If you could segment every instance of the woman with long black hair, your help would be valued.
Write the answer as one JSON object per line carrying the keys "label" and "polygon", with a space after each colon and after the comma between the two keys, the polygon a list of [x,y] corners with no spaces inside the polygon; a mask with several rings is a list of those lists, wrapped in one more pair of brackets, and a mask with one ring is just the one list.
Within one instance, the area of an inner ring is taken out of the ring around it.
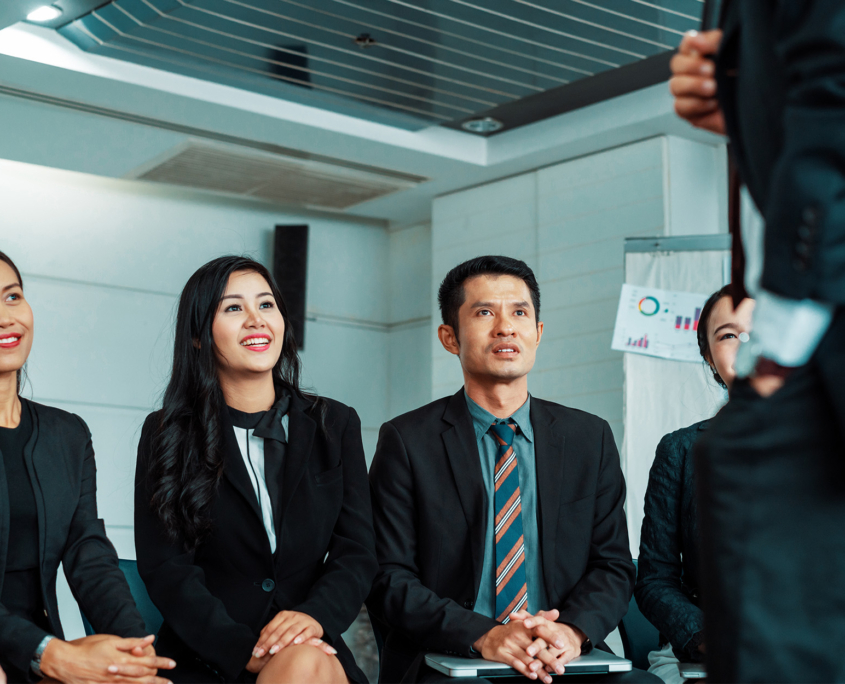
{"label": "woman with long black hair", "polygon": [[171,677],[176,682],[243,681],[274,682],[367,682],[341,637],[359,612],[377,569],[366,468],[358,415],[340,402],[303,393],[299,384],[300,361],[282,297],[268,269],[250,259],[232,256],[215,259],[193,273],[182,293],[177,313],[173,369],[161,409],[148,417],[141,435],[136,476],[135,531],[139,570],[151,597],[165,619],[156,647],[179,662]]}
{"label": "woman with long black hair", "polygon": [[[0,682],[25,682],[44,677],[70,684],[98,682],[136,682],[147,684],[166,684],[166,679],[156,677],[156,668],[171,669],[174,664],[168,659],[157,657],[143,620],[134,603],[114,549],[106,535],[103,520],[98,518],[96,499],[96,470],[91,435],[84,421],[74,414],[20,397],[22,374],[34,340],[34,313],[24,295],[23,278],[10,257],[0,251]],[[56,582],[60,563],[83,611],[99,634],[68,642],[64,640],[57,603]]]}
{"label": "woman with long black hair", "polygon": [[[657,448],[646,491],[635,593],[637,602],[644,616],[661,632],[661,648],[649,655],[650,671],[669,684],[681,684],[684,680],[678,668],[678,662],[702,662],[706,646],[700,603],[699,562],[700,557],[693,457],[694,445],[708,428],[709,421],[705,420],[664,436]],[[715,382],[725,390],[730,388],[736,376],[734,365],[742,336],[750,330],[754,299],[745,299],[734,309],[730,286],[725,286],[710,297],[702,308],[697,335],[700,354]]]}

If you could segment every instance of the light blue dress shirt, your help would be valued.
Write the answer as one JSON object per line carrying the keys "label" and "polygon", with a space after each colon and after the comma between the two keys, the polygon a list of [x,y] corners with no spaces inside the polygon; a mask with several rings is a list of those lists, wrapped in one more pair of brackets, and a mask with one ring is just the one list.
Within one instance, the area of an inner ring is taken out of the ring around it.
{"label": "light blue dress shirt", "polygon": [[[527,610],[533,614],[540,610],[549,609],[542,573],[537,512],[537,485],[533,429],[530,418],[530,397],[509,419],[518,426],[513,444],[517,460],[521,499],[527,587]],[[499,419],[475,403],[465,392],[465,397],[473,422],[480,461],[483,481],[488,501],[488,517],[480,585],[473,612],[495,618],[495,537],[494,469],[498,454],[498,444],[488,430]]]}

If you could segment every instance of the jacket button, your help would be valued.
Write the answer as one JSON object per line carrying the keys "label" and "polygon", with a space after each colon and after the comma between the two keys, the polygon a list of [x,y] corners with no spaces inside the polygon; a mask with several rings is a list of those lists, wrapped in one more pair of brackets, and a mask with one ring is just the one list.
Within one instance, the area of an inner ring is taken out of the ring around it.
{"label": "jacket button", "polygon": [[806,271],[809,265],[805,260],[798,258],[793,261],[793,265],[796,270],[801,271]]}
{"label": "jacket button", "polygon": [[269,593],[273,591],[275,587],[275,582],[271,579],[266,579],[262,582],[261,587],[264,591]]}
{"label": "jacket button", "polygon": [[474,604],[474,602],[470,600],[466,600],[463,604],[465,608],[469,609],[473,608]]}
{"label": "jacket button", "polygon": [[811,251],[811,248],[809,244],[805,242],[800,242],[795,246],[795,250],[798,255],[802,257],[808,257]]}
{"label": "jacket button", "polygon": [[804,222],[810,226],[814,226],[818,220],[819,214],[818,208],[811,205],[804,208],[802,212],[802,218]]}
{"label": "jacket button", "polygon": [[811,227],[805,224],[801,224],[798,229],[798,235],[801,240],[805,242],[809,242],[812,239],[814,231]]}

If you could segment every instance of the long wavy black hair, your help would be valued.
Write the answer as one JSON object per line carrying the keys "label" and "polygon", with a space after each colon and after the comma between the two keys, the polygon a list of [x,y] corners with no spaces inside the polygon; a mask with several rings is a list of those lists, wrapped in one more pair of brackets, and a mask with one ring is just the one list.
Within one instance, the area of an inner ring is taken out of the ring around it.
{"label": "long wavy black hair", "polygon": [[163,405],[151,442],[151,455],[148,472],[152,507],[173,542],[182,541],[188,550],[195,548],[209,532],[211,524],[209,506],[213,500],[223,471],[221,412],[225,404],[218,377],[212,324],[231,275],[236,272],[254,272],[266,279],[285,324],[285,329],[280,358],[273,369],[274,383],[311,403],[310,412],[316,411],[321,426],[326,403],[318,397],[303,392],[300,387],[300,361],[292,327],[282,295],[271,273],[260,263],[243,256],[224,256],[208,262],[193,274],[182,291],[177,312],[172,374],[163,398]]}

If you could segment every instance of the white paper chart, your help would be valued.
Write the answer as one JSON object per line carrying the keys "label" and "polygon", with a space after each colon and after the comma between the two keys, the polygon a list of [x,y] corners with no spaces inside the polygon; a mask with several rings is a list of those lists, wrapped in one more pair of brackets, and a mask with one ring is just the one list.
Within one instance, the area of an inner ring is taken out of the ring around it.
{"label": "white paper chart", "polygon": [[701,358],[697,342],[697,330],[702,308],[707,299],[707,295],[636,286],[626,284],[622,287],[611,349],[682,361],[700,362]]}

